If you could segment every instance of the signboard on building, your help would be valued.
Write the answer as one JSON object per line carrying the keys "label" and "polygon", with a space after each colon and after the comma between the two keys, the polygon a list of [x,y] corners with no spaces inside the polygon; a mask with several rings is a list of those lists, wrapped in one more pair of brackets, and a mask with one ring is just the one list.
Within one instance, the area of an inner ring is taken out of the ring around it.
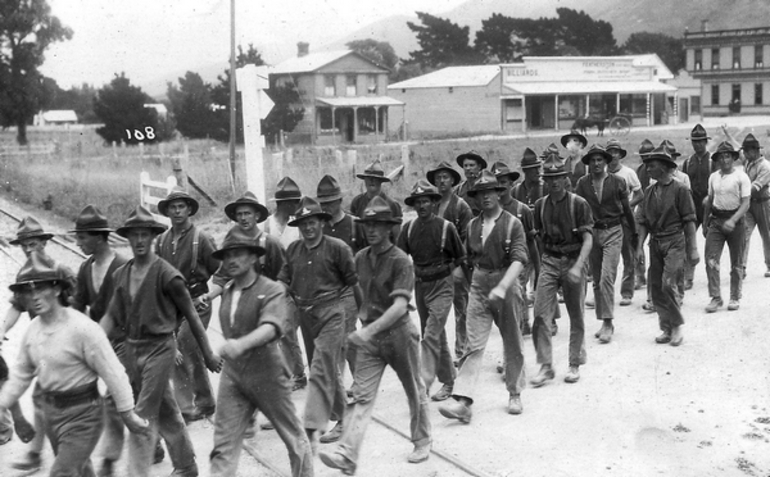
{"label": "signboard on building", "polygon": [[556,81],[575,82],[624,81],[649,81],[653,79],[653,67],[645,65],[635,65],[633,59],[591,57],[578,57],[574,58],[560,57],[556,59],[526,58],[524,63],[516,64],[501,65],[503,82],[507,84],[512,84],[526,82],[552,82]]}

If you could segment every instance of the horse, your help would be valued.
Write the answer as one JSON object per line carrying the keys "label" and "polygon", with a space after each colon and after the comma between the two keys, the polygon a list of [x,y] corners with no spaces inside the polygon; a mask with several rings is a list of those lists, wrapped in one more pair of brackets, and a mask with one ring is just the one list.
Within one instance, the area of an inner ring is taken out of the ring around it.
{"label": "horse", "polygon": [[606,119],[596,116],[590,116],[583,118],[577,118],[573,124],[571,130],[579,130],[584,136],[586,133],[587,128],[597,127],[598,131],[597,136],[603,136],[605,127],[608,122]]}

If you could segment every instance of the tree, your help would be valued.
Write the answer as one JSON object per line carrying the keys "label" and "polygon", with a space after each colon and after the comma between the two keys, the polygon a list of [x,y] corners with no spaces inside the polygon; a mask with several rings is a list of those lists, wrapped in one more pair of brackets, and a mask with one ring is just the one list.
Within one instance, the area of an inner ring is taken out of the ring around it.
{"label": "tree", "polygon": [[617,41],[614,37],[612,24],[601,20],[593,20],[587,13],[566,8],[557,8],[558,22],[561,32],[561,39],[565,45],[576,49],[580,55],[591,56],[612,55],[618,53]]}
{"label": "tree", "polygon": [[268,142],[276,142],[282,132],[291,132],[304,117],[304,108],[297,106],[301,100],[296,86],[292,83],[286,83],[282,86],[272,85],[267,93],[275,104],[273,108],[263,121],[261,125],[263,134]]}
{"label": "tree", "polygon": [[125,72],[119,75],[116,74],[111,83],[100,89],[94,102],[94,112],[104,125],[95,131],[107,142],[123,142],[134,145],[140,142],[154,142],[165,139],[168,132],[167,126],[161,123],[155,110],[143,105],[156,102],[139,88],[141,87],[132,86],[129,79],[125,77]]}
{"label": "tree", "polygon": [[17,126],[17,142],[21,145],[27,144],[26,127],[40,108],[41,96],[44,92],[43,77],[38,68],[44,63],[44,52],[54,42],[63,41],[72,37],[72,30],[64,26],[57,17],[51,15],[51,10],[46,0],[3,0],[0,4],[0,124],[4,127],[13,125]]}
{"label": "tree", "polygon": [[622,48],[625,54],[642,54],[653,53],[657,54],[670,70],[675,74],[685,67],[685,51],[683,39],[679,38],[675,38],[664,34],[645,32],[640,32],[631,34]]}
{"label": "tree", "polygon": [[363,56],[377,64],[388,69],[391,73],[395,72],[399,59],[390,43],[386,41],[379,41],[372,39],[366,39],[362,40],[354,40],[345,44],[350,50],[358,52]]}
{"label": "tree", "polygon": [[412,22],[407,22],[408,27],[415,33],[421,49],[410,53],[410,62],[420,63],[423,67],[438,68],[459,65],[471,65],[483,63],[483,57],[476,52],[469,44],[469,26],[461,27],[447,19],[438,17],[422,12],[415,12],[422,25],[418,25]]}
{"label": "tree", "polygon": [[210,136],[212,128],[215,128],[216,118],[212,108],[211,85],[204,82],[198,73],[187,71],[184,78],[179,78],[179,88],[169,82],[167,95],[171,106],[171,110],[176,120],[176,128],[184,136],[190,138],[206,138]]}
{"label": "tree", "polygon": [[520,60],[521,56],[521,47],[519,42],[515,42],[513,37],[518,28],[519,20],[511,17],[496,13],[493,13],[491,17],[482,21],[482,28],[476,32],[476,37],[474,45],[476,50],[486,58],[500,62],[512,62]]}

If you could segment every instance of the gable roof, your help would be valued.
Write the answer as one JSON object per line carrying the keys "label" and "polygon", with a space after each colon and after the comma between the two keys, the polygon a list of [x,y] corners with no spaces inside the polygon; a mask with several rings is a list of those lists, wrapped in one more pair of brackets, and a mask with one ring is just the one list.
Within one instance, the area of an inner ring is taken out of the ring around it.
{"label": "gable roof", "polygon": [[500,65],[475,65],[473,66],[460,66],[448,67],[414,78],[390,85],[387,89],[433,88],[444,87],[487,86],[496,76],[500,74]]}
{"label": "gable roof", "polygon": [[280,63],[269,70],[270,74],[310,73],[315,71],[331,63],[349,55],[353,55],[366,61],[376,67],[386,71],[388,70],[356,52],[351,50],[334,50],[336,51],[317,52],[308,54],[304,56],[291,58]]}

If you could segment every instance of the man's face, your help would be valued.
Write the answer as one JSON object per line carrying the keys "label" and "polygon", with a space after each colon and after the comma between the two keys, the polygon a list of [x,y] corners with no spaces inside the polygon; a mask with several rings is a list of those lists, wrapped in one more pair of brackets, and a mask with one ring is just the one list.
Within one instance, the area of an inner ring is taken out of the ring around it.
{"label": "man's face", "polygon": [[667,170],[667,168],[661,161],[657,160],[650,160],[645,162],[645,166],[648,174],[651,178],[659,181]]}
{"label": "man's face", "polygon": [[234,248],[236,249],[225,250],[223,258],[223,267],[231,278],[239,278],[245,275],[255,266],[257,259],[257,255],[245,248]]}
{"label": "man's face", "polygon": [[276,202],[276,207],[277,211],[283,214],[289,215],[293,215],[296,211],[300,203],[300,199],[282,200]]}
{"label": "man's face", "polygon": [[499,191],[493,189],[480,191],[475,195],[481,206],[484,211],[493,211],[499,204]]}
{"label": "man's face", "polygon": [[248,205],[240,205],[236,207],[235,214],[236,220],[241,229],[248,232],[252,231],[256,227],[258,215],[254,208]]}
{"label": "man's face", "polygon": [[382,180],[367,177],[363,179],[365,184],[367,194],[371,197],[380,194],[382,186]]}
{"label": "man's face", "polygon": [[607,166],[607,162],[605,157],[599,154],[593,154],[589,159],[589,166],[592,173],[597,174],[601,174],[606,170]]}
{"label": "man's face", "polygon": [[468,180],[475,180],[480,175],[481,169],[480,164],[476,160],[472,159],[464,159],[463,164],[463,168],[465,176]]}
{"label": "man's face", "polygon": [[758,159],[760,156],[759,152],[759,148],[751,147],[747,148],[745,146],[743,150],[744,152],[744,156],[745,156],[747,160],[752,161]]}
{"label": "man's face", "polygon": [[428,197],[418,197],[413,201],[413,206],[419,218],[424,220],[430,218],[433,213],[434,209],[434,203],[432,199]]}
{"label": "man's face", "polygon": [[128,231],[126,235],[135,258],[146,257],[152,252],[152,243],[155,235],[150,228],[133,228]]}
{"label": "man's face", "polygon": [[718,155],[718,159],[720,168],[723,172],[731,172],[733,168],[734,162],[734,156],[731,154],[723,153]]}
{"label": "man's face", "polygon": [[445,170],[441,170],[436,173],[434,177],[435,182],[438,189],[440,193],[445,193],[453,190],[454,183],[454,179],[450,173]]}
{"label": "man's face", "polygon": [[582,143],[579,139],[572,137],[567,141],[566,148],[568,150],[572,153],[576,153],[580,151],[582,148]]}
{"label": "man's face", "polygon": [[323,211],[333,216],[337,215],[341,208],[342,198],[334,201],[328,202],[324,202],[320,204]]}
{"label": "man's face", "polygon": [[364,230],[368,243],[372,246],[378,246],[388,239],[392,226],[391,224],[382,222],[364,222],[363,225]]}
{"label": "man's face", "polygon": [[533,183],[538,182],[542,174],[541,170],[543,166],[539,166],[533,167],[523,169],[524,177],[526,182]]}
{"label": "man's face", "polygon": [[566,190],[566,183],[569,179],[565,176],[557,176],[553,177],[544,177],[544,181],[549,191],[549,194],[558,194]]}
{"label": "man's face", "polygon": [[706,149],[706,145],[707,141],[706,139],[700,139],[696,140],[691,140],[694,152],[698,154],[702,154]]}
{"label": "man's face", "polygon": [[79,248],[87,255],[92,255],[96,250],[100,242],[103,240],[100,235],[80,231],[82,232],[76,232],[76,242]]}
{"label": "man's face", "polygon": [[177,225],[185,223],[190,216],[191,210],[190,206],[186,200],[182,199],[177,199],[172,201],[168,204],[167,211],[169,217],[172,223],[173,224]]}
{"label": "man's face", "polygon": [[612,169],[616,169],[619,166],[621,158],[622,152],[621,154],[620,150],[615,149],[614,149],[607,150],[612,157],[612,159],[609,164],[609,165]]}
{"label": "man's face", "polygon": [[506,190],[502,192],[505,194],[510,194],[512,188],[514,183],[510,176],[506,175],[498,178],[498,184],[506,188]]}
{"label": "man's face", "polygon": [[19,244],[25,256],[29,257],[33,251],[41,252],[45,249],[46,241],[39,237],[34,237],[21,240]]}
{"label": "man's face", "polygon": [[24,287],[21,292],[23,303],[33,311],[37,315],[42,315],[51,311],[56,305],[58,301],[58,289],[52,282],[40,282]]}
{"label": "man's face", "polygon": [[312,242],[319,238],[321,236],[323,229],[323,225],[322,220],[317,217],[319,216],[312,216],[299,221],[298,227],[302,236],[305,241]]}

